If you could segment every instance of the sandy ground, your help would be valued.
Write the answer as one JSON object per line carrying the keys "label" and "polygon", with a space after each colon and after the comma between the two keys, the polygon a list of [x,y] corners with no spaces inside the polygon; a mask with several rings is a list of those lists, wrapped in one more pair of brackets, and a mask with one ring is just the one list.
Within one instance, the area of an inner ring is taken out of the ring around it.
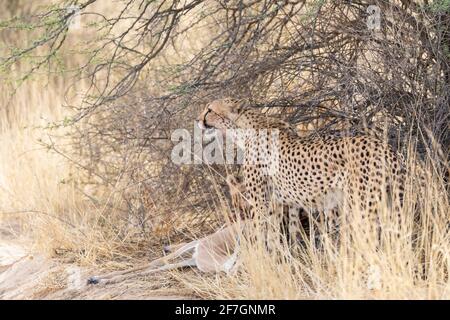
{"label": "sandy ground", "polygon": [[174,280],[168,272],[156,274],[142,278],[137,277],[118,284],[92,286],[86,284],[86,279],[93,274],[93,270],[88,270],[47,258],[38,254],[34,254],[23,244],[15,240],[15,236],[11,228],[0,227],[0,299],[133,299],[188,299],[192,298],[186,290],[182,290],[174,284]]}

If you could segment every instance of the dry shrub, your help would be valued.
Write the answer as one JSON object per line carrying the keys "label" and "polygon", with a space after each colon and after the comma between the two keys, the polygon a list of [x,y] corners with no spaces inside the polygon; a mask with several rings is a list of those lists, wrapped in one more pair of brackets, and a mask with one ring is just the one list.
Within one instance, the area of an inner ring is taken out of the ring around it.
{"label": "dry shrub", "polygon": [[[121,16],[106,28],[108,35],[89,43],[92,48],[85,53],[87,57],[103,57],[99,63],[80,70],[91,85],[83,102],[76,108],[72,141],[76,154],[70,154],[70,158],[88,173],[88,183],[96,190],[102,187],[122,193],[121,210],[126,211],[123,221],[132,221],[144,235],[158,230],[163,236],[188,232],[196,227],[201,231],[205,220],[214,221],[217,217],[212,210],[216,198],[210,187],[210,169],[200,165],[180,167],[171,162],[170,153],[173,146],[170,136],[174,129],[186,128],[192,132],[194,118],[201,106],[215,97],[231,95],[248,99],[249,106],[262,108],[287,119],[300,127],[313,128],[320,134],[325,131],[350,131],[350,134],[370,130],[386,136],[402,153],[406,153],[404,141],[414,141],[419,157],[429,154],[443,175],[448,175],[446,150],[449,146],[448,126],[449,72],[447,3],[443,1],[430,5],[413,2],[360,1],[348,3],[338,1],[256,2],[218,2],[193,1],[181,8],[177,2],[165,3],[153,2],[141,7],[136,1],[131,1],[127,12],[141,13],[129,19]],[[380,30],[368,28],[368,5],[377,5],[381,13]],[[101,18],[91,32],[105,31]],[[61,153],[68,153],[56,144],[49,144],[51,148]],[[89,194],[104,205],[105,197]],[[116,46],[119,40],[129,46]],[[214,167],[222,175],[224,168]]]}

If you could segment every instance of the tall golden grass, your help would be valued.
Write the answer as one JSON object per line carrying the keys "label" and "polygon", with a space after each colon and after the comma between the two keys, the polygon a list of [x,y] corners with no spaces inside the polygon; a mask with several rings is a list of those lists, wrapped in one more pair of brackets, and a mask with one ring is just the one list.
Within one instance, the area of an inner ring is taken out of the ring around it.
{"label": "tall golden grass", "polygon": [[[243,238],[241,242],[241,266],[237,274],[229,275],[209,275],[176,272],[177,279],[199,296],[205,298],[270,299],[450,299],[450,251],[449,218],[450,207],[443,180],[433,168],[436,164],[431,157],[426,164],[429,174],[423,187],[413,173],[409,178],[402,215],[405,227],[400,229],[400,238],[386,240],[381,250],[368,246],[352,223],[340,231],[343,239],[354,235],[353,246],[349,247],[342,243],[336,245],[327,233],[321,235],[323,246],[320,250],[313,244],[315,240],[307,241],[307,245],[293,256],[285,243],[273,242],[269,253],[264,241],[266,234],[260,230],[255,231],[256,242]],[[99,205],[93,200],[85,196],[85,191],[79,181],[84,173],[62,156],[50,152],[40,142],[41,138],[48,142],[51,136],[62,136],[68,128],[48,129],[49,124],[70,115],[70,110],[61,107],[66,102],[62,93],[66,91],[68,83],[63,79],[44,75],[22,85],[12,97],[10,87],[2,85],[0,103],[3,107],[0,116],[0,223],[13,220],[21,224],[17,236],[27,238],[37,250],[51,254],[65,252],[77,263],[88,265],[118,265],[147,250],[160,250],[159,245],[154,248],[142,247],[142,243],[133,241],[132,236],[119,238],[115,227],[120,215],[111,208],[120,207],[117,189],[95,190],[99,198],[106,199],[111,206]],[[408,161],[410,167],[415,168],[415,153],[411,151]],[[419,212],[422,218],[418,224],[414,219],[414,212]],[[224,206],[215,209],[225,213],[230,209]],[[85,85],[79,82],[77,90],[83,91]],[[412,244],[410,235],[414,232],[416,241]],[[77,64],[76,58],[72,58],[71,63]],[[267,232],[279,232],[275,229]],[[319,224],[318,229],[325,228]]]}
{"label": "tall golden grass", "polygon": [[[321,246],[316,245],[317,239],[312,235],[306,239],[306,245],[297,252],[281,241],[273,241],[268,245],[263,239],[267,239],[267,233],[279,233],[278,224],[273,223],[269,229],[254,230],[249,236],[241,238],[241,267],[238,273],[231,276],[205,277],[195,276],[186,278],[183,274],[179,274],[180,281],[203,297],[223,299],[450,299],[450,282],[449,278],[450,262],[449,203],[442,178],[433,174],[433,161],[428,163],[427,174],[424,184],[422,170],[417,171],[417,162],[412,153],[407,162],[410,167],[404,203],[401,213],[402,223],[398,225],[395,218],[387,214],[391,211],[387,202],[380,205],[380,211],[385,213],[384,229],[388,230],[382,238],[382,244],[378,247],[375,242],[367,242],[368,236],[359,229],[358,212],[340,212],[351,217],[347,224],[342,224],[339,233],[340,242],[336,242],[331,234],[323,232],[315,233],[320,239]],[[326,223],[316,220],[315,230],[326,230]],[[393,228],[396,232],[396,236],[388,235]]]}

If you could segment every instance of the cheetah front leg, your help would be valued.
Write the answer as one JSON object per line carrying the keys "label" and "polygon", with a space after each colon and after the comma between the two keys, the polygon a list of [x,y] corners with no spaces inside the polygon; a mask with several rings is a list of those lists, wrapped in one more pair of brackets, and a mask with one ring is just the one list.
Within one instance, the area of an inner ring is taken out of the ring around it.
{"label": "cheetah front leg", "polygon": [[[265,248],[270,252],[274,253],[274,244],[276,249],[279,245],[279,244],[284,242],[289,243],[288,228],[282,225],[285,222],[283,210],[272,201],[275,197],[269,183],[269,178],[260,170],[249,166],[244,169],[247,198],[250,206],[250,216],[257,231],[257,235],[262,235],[262,237],[253,238],[253,241],[258,242],[262,241]],[[275,210],[281,214],[274,215]]]}
{"label": "cheetah front leg", "polygon": [[270,216],[269,207],[269,190],[267,178],[262,174],[261,170],[258,170],[255,166],[245,165],[244,168],[244,178],[246,190],[248,195],[247,200],[250,206],[250,218],[257,218],[266,216]]}
{"label": "cheetah front leg", "polygon": [[244,220],[249,217],[250,209],[249,200],[248,200],[244,183],[239,182],[237,178],[233,174],[228,174],[226,178],[226,182],[228,186],[230,194],[232,211],[234,211],[234,215],[230,218],[234,221],[241,219]]}
{"label": "cheetah front leg", "polygon": [[[289,207],[283,206],[282,218],[279,222],[281,225],[280,232],[276,232],[273,239],[266,238],[266,247],[270,248],[270,243],[275,243],[285,239],[290,247],[299,241],[300,237],[300,229],[299,225],[300,221],[299,213],[299,209],[289,210],[289,213],[284,211]],[[246,221],[250,220],[252,209],[252,207],[248,192],[246,190],[245,184],[240,182],[232,175],[228,175],[226,181],[230,190],[231,201],[233,207],[237,212],[234,213],[243,220]],[[258,213],[252,213],[260,215],[265,208],[260,204]],[[260,200],[266,206],[268,201],[264,198]],[[270,223],[277,223],[272,216]],[[262,223],[257,219],[253,219],[253,222],[258,223]],[[267,208],[270,215],[271,211],[270,208]],[[291,239],[291,232],[293,236]],[[282,237],[280,240],[280,234]]]}

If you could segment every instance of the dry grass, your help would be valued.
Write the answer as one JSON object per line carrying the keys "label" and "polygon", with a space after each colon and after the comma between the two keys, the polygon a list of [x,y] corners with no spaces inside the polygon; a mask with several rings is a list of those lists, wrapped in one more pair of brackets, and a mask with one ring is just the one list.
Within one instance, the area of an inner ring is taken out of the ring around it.
{"label": "dry grass", "polygon": [[[290,255],[287,245],[276,242],[271,243],[272,251],[268,252],[263,242],[266,232],[257,231],[251,236],[258,239],[257,243],[247,240],[242,242],[242,266],[238,274],[231,276],[208,277],[204,279],[197,276],[186,279],[180,274],[180,280],[201,296],[207,298],[234,299],[450,299],[450,284],[449,280],[450,260],[449,206],[448,197],[444,191],[442,178],[429,175],[426,182],[426,187],[420,186],[416,178],[409,181],[402,215],[403,219],[401,227],[397,228],[400,237],[384,237],[382,247],[377,249],[373,243],[366,243],[367,235],[359,232],[356,221],[356,212],[347,226],[343,225],[340,231],[340,239],[354,239],[336,244],[329,234],[321,233],[322,247],[313,244],[313,238],[296,254]],[[391,226],[396,223],[387,219],[384,225]],[[422,219],[418,222],[414,212],[419,212]],[[322,230],[326,227],[319,222],[317,229]],[[275,227],[268,232],[278,232]]]}
{"label": "dry grass", "polygon": [[[71,128],[57,125],[72,116],[72,111],[65,106],[80,103],[82,94],[87,88],[87,82],[76,81],[69,75],[38,73],[19,86],[8,78],[1,83],[0,102],[3,107],[0,111],[0,200],[0,221],[20,223],[21,228],[17,237],[30,239],[34,249],[52,256],[57,256],[82,264],[91,265],[112,260],[128,260],[144,251],[141,242],[124,235],[119,239],[115,225],[124,222],[117,217],[121,214],[115,209],[121,207],[117,189],[121,189],[121,181],[119,176],[115,188],[103,189],[98,188],[94,190],[81,182],[86,179],[86,173],[73,161],[50,150],[47,146],[55,142],[65,151],[72,151],[71,140],[66,138]],[[1,18],[6,19],[14,15],[29,14],[49,2],[43,2],[38,5],[27,1],[20,0],[5,9]],[[85,62],[82,55],[70,53],[71,47],[63,51],[64,63],[68,71],[74,69]],[[2,33],[3,40],[11,45],[22,42],[33,34],[20,34]],[[107,14],[115,9],[103,2],[93,8]],[[12,80],[28,68],[25,62],[13,69]],[[76,30],[70,35],[78,42],[81,34],[86,37],[85,33]],[[124,267],[124,263],[112,262],[113,266],[118,264]],[[97,199],[101,199],[101,205]]]}
{"label": "dry grass", "polygon": [[[256,230],[257,243],[242,240],[242,265],[238,274],[229,276],[221,275],[207,276],[189,272],[175,274],[178,281],[202,298],[271,299],[450,299],[449,271],[450,267],[449,204],[442,177],[437,176],[433,171],[434,159],[429,159],[428,166],[433,174],[427,177],[426,188],[417,185],[415,181],[410,181],[403,214],[405,227],[401,229],[400,239],[387,239],[382,250],[367,246],[352,224],[342,230],[341,238],[357,235],[352,246],[336,245],[324,234],[324,247],[320,250],[309,244],[293,257],[284,244],[272,243],[272,252],[268,253],[263,242],[264,233]],[[19,236],[29,239],[36,250],[86,265],[101,265],[110,268],[124,268],[148,250],[159,251],[160,244],[149,238],[145,239],[136,238],[133,233],[119,235],[115,225],[123,224],[121,213],[115,209],[122,207],[118,195],[122,181],[118,177],[116,187],[105,190],[87,190],[80,182],[85,173],[66,159],[49,151],[40,143],[40,138],[49,141],[50,137],[63,136],[68,128],[48,129],[49,124],[70,115],[69,110],[62,108],[67,83],[51,78],[47,84],[37,81],[25,83],[12,98],[6,85],[1,91],[0,104],[9,107],[0,113],[0,220],[18,220],[22,227]],[[418,225],[414,220],[414,212],[420,212],[422,219]],[[411,243],[411,233],[417,234],[416,243]],[[95,198],[104,200],[100,206]],[[83,90],[82,82],[77,89]],[[220,211],[228,208],[215,208]]]}

